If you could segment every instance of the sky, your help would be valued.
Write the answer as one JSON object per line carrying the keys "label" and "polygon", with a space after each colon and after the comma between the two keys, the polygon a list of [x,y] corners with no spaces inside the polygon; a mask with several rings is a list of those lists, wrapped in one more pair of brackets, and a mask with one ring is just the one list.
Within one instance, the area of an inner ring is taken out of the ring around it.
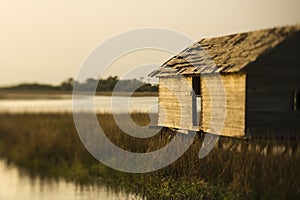
{"label": "sky", "polygon": [[[58,84],[70,77],[74,78],[85,60],[96,47],[114,36],[124,32],[139,28],[152,27],[174,30],[187,36],[196,41],[202,38],[225,35],[234,33],[290,24],[300,23],[300,0],[215,0],[164,0],[153,0],[149,1],[133,0],[81,0],[53,0],[49,1],[43,0],[0,0],[0,87],[18,83],[31,82]],[[142,56],[138,52],[125,56],[118,60],[106,75],[116,75],[120,76],[132,65],[150,62],[161,64],[171,56],[169,53],[149,50],[144,52]],[[138,73],[136,77],[147,77],[148,71]]]}

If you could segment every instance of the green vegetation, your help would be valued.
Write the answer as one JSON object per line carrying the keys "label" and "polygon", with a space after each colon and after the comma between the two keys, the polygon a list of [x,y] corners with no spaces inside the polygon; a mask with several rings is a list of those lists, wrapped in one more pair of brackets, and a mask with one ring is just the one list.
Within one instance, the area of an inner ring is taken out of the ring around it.
{"label": "green vegetation", "polygon": [[[83,184],[105,184],[109,187],[116,188],[135,193],[150,199],[298,199],[300,194],[300,161],[299,142],[291,140],[274,140],[270,141],[254,140],[249,141],[225,138],[221,138],[218,144],[208,156],[203,159],[197,158],[202,139],[199,134],[194,143],[181,158],[169,166],[156,172],[141,174],[130,174],[117,171],[104,166],[93,158],[82,145],[76,132],[71,114],[0,114],[0,156],[4,159],[15,164],[34,176],[51,177],[62,177]],[[123,133],[115,124],[111,114],[99,114],[100,123],[108,137],[115,143],[125,149],[137,152],[145,152],[157,149],[168,143],[175,133],[166,129],[162,130],[160,134],[148,139],[133,138]],[[150,121],[148,114],[136,113],[131,116],[137,124],[146,124]]]}

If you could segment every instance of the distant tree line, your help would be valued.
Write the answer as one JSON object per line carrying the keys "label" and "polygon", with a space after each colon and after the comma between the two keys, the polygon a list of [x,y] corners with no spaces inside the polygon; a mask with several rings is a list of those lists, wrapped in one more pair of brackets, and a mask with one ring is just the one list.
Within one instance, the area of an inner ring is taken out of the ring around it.
{"label": "distant tree line", "polygon": [[106,79],[100,79],[99,81],[91,78],[86,80],[84,83],[76,83],[78,88],[81,90],[92,90],[95,85],[97,86],[97,91],[114,91],[112,90],[119,91],[123,91],[127,92],[131,91],[144,92],[157,92],[158,90],[158,86],[156,85],[151,85],[150,83],[146,83],[140,80],[134,79],[125,80],[121,80],[116,76],[111,76]]}
{"label": "distant tree line", "polygon": [[13,86],[2,88],[0,89],[5,90],[34,90],[55,91],[59,90],[64,91],[72,91],[75,84],[78,89],[84,91],[93,90],[96,84],[96,91],[113,91],[115,88],[115,91],[122,91],[126,92],[130,91],[145,92],[158,92],[158,86],[143,82],[142,80],[132,79],[125,80],[121,80],[116,76],[109,76],[108,78],[104,79],[97,80],[92,78],[87,79],[86,81],[82,83],[74,80],[72,77],[62,82],[60,85],[56,86],[46,84],[42,84],[34,83],[32,84],[28,83],[20,84]]}
{"label": "distant tree line", "polygon": [[23,84],[19,84],[14,86],[4,87],[0,88],[2,90],[37,90],[35,91],[42,90],[47,91],[52,90],[50,91],[60,90],[60,86],[55,86],[46,84],[32,83],[21,83]]}

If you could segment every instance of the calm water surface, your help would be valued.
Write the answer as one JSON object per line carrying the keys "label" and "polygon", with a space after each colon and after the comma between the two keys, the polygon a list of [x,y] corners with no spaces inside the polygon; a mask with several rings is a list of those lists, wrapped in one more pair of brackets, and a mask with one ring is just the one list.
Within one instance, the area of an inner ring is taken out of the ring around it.
{"label": "calm water surface", "polygon": [[17,168],[11,165],[7,165],[3,160],[0,160],[0,200],[77,200],[75,199],[82,200],[114,200],[137,199],[137,197],[130,195],[128,196],[121,192],[108,191],[106,187],[97,186],[91,187],[79,187],[72,183],[69,183],[63,180],[55,181],[44,181],[38,178],[31,178],[25,174],[20,172]]}
{"label": "calm water surface", "polygon": [[[129,99],[129,102],[127,97],[113,97],[114,99],[108,96],[96,96],[95,99],[95,108],[94,108],[96,112],[111,112],[113,111],[117,113],[127,112],[128,110],[131,112],[135,111],[144,112],[149,112],[156,113],[158,109],[158,97],[133,97]],[[8,112],[12,113],[25,112],[31,113],[32,112],[72,112],[72,99],[70,98],[68,99],[38,99],[22,100],[6,99],[0,100],[0,112]],[[82,97],[80,107],[83,111],[87,109],[87,105],[85,105],[85,98],[91,98],[89,97]]]}
{"label": "calm water surface", "polygon": [[[133,195],[128,196],[121,192],[109,191],[105,186],[83,187],[79,187],[74,184],[63,180],[55,181],[45,181],[38,178],[33,178],[19,171],[17,167],[11,165],[7,165],[3,160],[0,160],[0,200],[54,200],[72,200],[76,199],[99,200],[106,199],[108,200],[139,199]],[[54,112],[72,112],[72,101],[71,97],[66,99],[30,99],[26,100],[18,99],[4,99],[0,100],[0,112],[19,113],[28,112],[26,113],[45,112],[49,113]],[[132,97],[128,102],[128,98],[124,97],[114,97],[113,102],[111,97],[105,96],[95,96],[95,112],[111,112],[113,111],[119,113],[130,111],[149,112],[157,112],[157,97]],[[91,98],[89,97],[82,97],[82,103],[80,109],[85,110],[87,106],[85,104],[84,98]]]}

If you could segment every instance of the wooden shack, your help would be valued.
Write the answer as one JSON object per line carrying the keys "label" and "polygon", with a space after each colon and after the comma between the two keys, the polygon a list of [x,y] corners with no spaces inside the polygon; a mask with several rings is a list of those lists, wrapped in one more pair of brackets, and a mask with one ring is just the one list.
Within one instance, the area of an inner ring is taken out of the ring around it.
{"label": "wooden shack", "polygon": [[159,78],[159,113],[158,126],[184,130],[201,131],[225,136],[242,137],[249,137],[260,134],[258,130],[275,129],[284,134],[289,130],[300,127],[300,25],[280,27],[200,40],[166,62],[159,68],[153,71],[149,76]]}

